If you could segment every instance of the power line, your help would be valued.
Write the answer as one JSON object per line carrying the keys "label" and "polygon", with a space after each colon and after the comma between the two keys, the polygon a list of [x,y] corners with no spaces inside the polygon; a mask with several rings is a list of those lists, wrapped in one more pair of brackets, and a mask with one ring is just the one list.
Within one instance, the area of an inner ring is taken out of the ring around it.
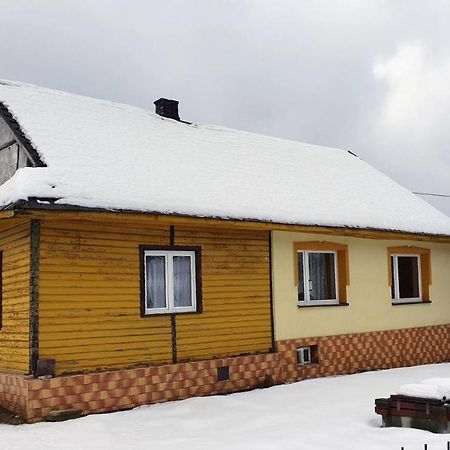
{"label": "power line", "polygon": [[448,198],[450,198],[450,195],[446,194],[429,193],[419,192],[412,192],[417,195],[432,196]]}

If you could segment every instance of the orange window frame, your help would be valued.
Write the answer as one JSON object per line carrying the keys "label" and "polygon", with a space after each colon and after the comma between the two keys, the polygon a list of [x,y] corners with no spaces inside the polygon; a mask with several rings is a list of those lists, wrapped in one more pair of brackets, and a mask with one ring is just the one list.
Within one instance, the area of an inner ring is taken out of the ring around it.
{"label": "orange window frame", "polygon": [[298,261],[298,253],[302,251],[327,251],[336,252],[337,256],[337,272],[339,295],[339,303],[347,303],[347,287],[350,283],[349,273],[349,269],[348,246],[346,245],[332,242],[322,241],[312,241],[310,242],[294,242],[294,280],[295,286],[299,286]]}
{"label": "orange window frame", "polygon": [[429,248],[425,248],[412,246],[400,246],[396,247],[388,247],[388,285],[392,287],[392,255],[399,254],[416,255],[420,255],[421,282],[422,296],[422,302],[429,302],[430,300],[429,288],[432,283],[431,270],[431,252]]}

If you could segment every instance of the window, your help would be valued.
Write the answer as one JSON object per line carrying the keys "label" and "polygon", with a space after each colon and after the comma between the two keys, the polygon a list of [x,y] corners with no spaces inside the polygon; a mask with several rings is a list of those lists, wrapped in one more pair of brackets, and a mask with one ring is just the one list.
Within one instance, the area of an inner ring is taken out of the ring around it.
{"label": "window", "polygon": [[339,244],[326,242],[305,242],[305,243],[294,243],[295,265],[295,279],[297,286],[297,301],[299,306],[330,305],[335,305],[346,304],[346,287],[348,284],[348,261],[347,246]]}
{"label": "window", "polygon": [[143,315],[194,312],[198,310],[198,270],[199,250],[179,247],[175,250],[171,249],[161,248],[142,249],[143,277],[143,300],[142,311]]}
{"label": "window", "polygon": [[302,365],[318,363],[318,349],[317,345],[311,345],[313,346],[309,346],[301,347],[297,348],[297,364]]}
{"label": "window", "polygon": [[421,301],[420,271],[420,255],[401,255],[393,254],[391,257],[392,272],[391,289],[391,293],[393,301]]}
{"label": "window", "polygon": [[337,257],[336,252],[328,252],[324,251],[318,252],[302,251],[298,253],[298,271],[300,281],[298,285],[298,302],[307,302],[338,303],[337,269]]}
{"label": "window", "polygon": [[311,363],[311,351],[310,347],[301,347],[297,349],[297,360],[298,364],[307,364]]}
{"label": "window", "polygon": [[0,165],[1,169],[0,174],[0,185],[4,183],[14,175],[17,169],[29,166],[29,160],[26,154],[20,146],[15,141],[11,141],[2,146],[0,143]]}
{"label": "window", "polygon": [[217,381],[225,381],[230,379],[230,375],[229,366],[224,366],[222,367],[217,367]]}
{"label": "window", "polygon": [[388,253],[389,259],[389,278],[391,289],[391,297],[393,303],[403,303],[429,301],[429,286],[431,283],[430,258],[430,250],[414,247],[398,247],[396,248],[390,248]]}

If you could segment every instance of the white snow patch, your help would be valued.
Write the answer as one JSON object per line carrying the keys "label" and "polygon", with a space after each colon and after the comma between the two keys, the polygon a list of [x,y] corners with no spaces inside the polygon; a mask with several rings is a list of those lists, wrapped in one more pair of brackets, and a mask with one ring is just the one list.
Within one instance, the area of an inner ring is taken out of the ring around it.
{"label": "white snow patch", "polygon": [[400,395],[423,398],[441,400],[445,400],[450,399],[450,378],[432,378],[423,380],[419,383],[406,384],[400,387],[397,392]]}
{"label": "white snow patch", "polygon": [[[450,391],[450,378],[430,378],[428,379],[422,380],[421,383],[427,384],[431,384],[440,386],[444,389],[448,389],[446,390]],[[449,397],[450,399],[450,394]]]}
{"label": "white snow patch", "polygon": [[429,450],[444,450],[450,435],[440,435],[420,430],[401,428],[381,428],[381,417],[374,413],[374,400],[379,397],[388,397],[403,383],[413,383],[425,378],[444,378],[450,375],[450,363],[364,373],[355,375],[310,380],[297,383],[232,395],[190,399],[182,401],[143,407],[125,412],[90,416],[62,423],[45,423],[17,426],[0,425],[0,448],[10,450],[73,450],[77,449],[90,450],[140,449],[177,450],[183,449],[196,450],[354,450],[400,450],[402,445],[407,450],[422,450],[427,442]]}
{"label": "white snow patch", "polygon": [[407,384],[402,386],[398,389],[397,394],[412,397],[426,398],[428,399],[445,400],[447,397],[447,392],[439,386],[435,385],[429,385],[417,383]]}
{"label": "white snow patch", "polygon": [[0,85],[0,102],[7,106],[48,167],[41,169],[25,169],[17,172],[11,180],[0,187],[0,206],[31,197],[50,197],[59,199],[58,203],[81,206],[239,219],[248,219],[299,224],[383,229],[422,233],[450,235],[450,218],[347,151],[293,142],[209,125],[190,125],[163,118],[140,108],[75,95],[22,83],[3,81]]}

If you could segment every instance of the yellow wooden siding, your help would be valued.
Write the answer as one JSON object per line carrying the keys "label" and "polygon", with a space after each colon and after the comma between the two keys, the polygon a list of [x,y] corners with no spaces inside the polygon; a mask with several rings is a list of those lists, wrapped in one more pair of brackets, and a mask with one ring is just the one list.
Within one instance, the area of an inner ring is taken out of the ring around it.
{"label": "yellow wooden siding", "polygon": [[40,358],[56,358],[57,373],[65,373],[127,367],[149,363],[163,363],[172,361],[172,341],[170,316],[156,316],[149,318],[140,318],[139,244],[160,245],[169,245],[169,226],[147,226],[143,225],[127,226],[110,223],[43,221],[41,228],[40,274],[40,300],[39,304],[40,326]]}
{"label": "yellow wooden siding", "polygon": [[202,250],[202,273],[203,313],[196,315],[176,315],[177,355],[179,360],[197,359],[224,356],[243,353],[268,351],[271,346],[269,234],[265,231],[239,230],[233,229],[200,228],[175,226],[175,245],[200,245]]}
{"label": "yellow wooden siding", "polygon": [[[172,332],[170,315],[140,317],[140,286],[139,245],[169,245],[170,226],[139,224],[128,225],[116,223],[44,220],[41,227],[40,270],[40,358],[56,358],[57,374],[172,362]],[[262,232],[205,228],[200,230],[176,226],[175,231],[175,245],[202,245],[203,314],[176,315],[177,350],[179,359],[195,359],[268,350],[271,345],[269,259],[268,232]]]}
{"label": "yellow wooden siding", "polygon": [[2,278],[3,286],[2,292],[3,314],[2,327],[0,331],[0,370],[9,370],[27,373],[29,368],[29,299],[30,267],[30,220],[5,220],[0,223],[0,250],[3,254]]}
{"label": "yellow wooden siding", "polygon": [[393,240],[412,240],[420,242],[433,242],[450,243],[450,236],[416,233],[357,228],[290,224],[247,220],[238,220],[181,216],[175,216],[170,214],[162,215],[155,214],[149,215],[136,212],[107,212],[50,210],[52,211],[26,209],[13,212],[7,211],[0,212],[0,217],[10,217],[12,213],[18,216],[39,219],[62,220],[112,221],[124,223],[157,224],[161,225],[190,226],[204,226],[252,230],[281,231],[303,233],[309,233],[316,235],[346,236],[372,239]]}

